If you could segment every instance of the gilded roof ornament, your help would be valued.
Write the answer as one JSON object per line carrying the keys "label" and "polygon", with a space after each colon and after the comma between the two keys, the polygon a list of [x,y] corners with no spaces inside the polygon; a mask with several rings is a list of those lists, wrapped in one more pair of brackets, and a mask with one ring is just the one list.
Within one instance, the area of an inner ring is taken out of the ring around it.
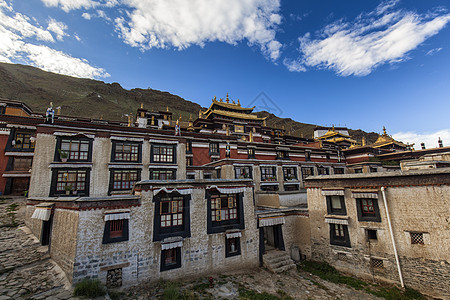
{"label": "gilded roof ornament", "polygon": [[226,95],[226,103],[229,103],[230,99],[229,98],[228,92]]}
{"label": "gilded roof ornament", "polygon": [[240,108],[241,105],[239,99],[238,98],[237,104]]}

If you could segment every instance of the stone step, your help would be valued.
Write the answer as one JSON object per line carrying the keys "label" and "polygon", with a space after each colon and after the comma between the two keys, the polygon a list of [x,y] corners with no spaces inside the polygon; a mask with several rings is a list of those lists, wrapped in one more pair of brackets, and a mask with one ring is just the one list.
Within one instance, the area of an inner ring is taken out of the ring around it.
{"label": "stone step", "polygon": [[263,257],[263,263],[266,268],[275,273],[280,273],[296,267],[296,266],[293,261],[287,253],[288,252],[276,250],[274,250],[267,252]]}

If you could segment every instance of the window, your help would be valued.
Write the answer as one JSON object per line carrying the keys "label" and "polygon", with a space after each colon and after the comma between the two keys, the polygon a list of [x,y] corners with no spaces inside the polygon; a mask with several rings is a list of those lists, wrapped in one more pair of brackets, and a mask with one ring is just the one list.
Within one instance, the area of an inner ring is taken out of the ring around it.
{"label": "window", "polygon": [[371,229],[366,229],[366,233],[367,239],[368,241],[373,240],[377,240],[377,230]]}
{"label": "window", "polygon": [[12,142],[12,144],[13,148],[18,149],[34,149],[34,142],[32,142],[32,134],[30,133],[19,132],[21,131],[15,133],[14,139]]}
{"label": "window", "polygon": [[[60,148],[59,147],[61,153],[66,153],[67,155],[68,160],[75,161],[88,161],[89,159],[90,140],[68,139],[61,139]],[[62,155],[60,153],[59,156],[59,161]]]}
{"label": "window", "polygon": [[124,190],[128,190],[132,189],[135,183],[140,180],[140,171],[138,170],[115,169],[114,169],[112,170],[111,171],[111,190],[116,191]]}
{"label": "window", "polygon": [[283,167],[284,180],[286,181],[293,180],[297,180],[297,168],[295,167]]}
{"label": "window", "polygon": [[254,159],[255,157],[255,149],[253,148],[248,148],[247,153],[248,151],[248,159]]}
{"label": "window", "polygon": [[225,153],[227,158],[230,158],[231,153],[231,149],[230,145],[226,145]]}
{"label": "window", "polygon": [[219,143],[210,143],[209,148],[209,153],[212,154],[219,154]]}
{"label": "window", "polygon": [[372,269],[376,269],[380,270],[384,268],[384,264],[382,259],[371,258],[370,261],[370,265]]}
{"label": "window", "polygon": [[236,237],[232,238],[225,238],[226,248],[225,256],[228,257],[236,256],[241,254],[240,243],[240,239],[239,237]]}
{"label": "window", "polygon": [[314,176],[314,168],[312,167],[303,167],[301,168],[302,174],[303,179],[305,179],[310,176]]}
{"label": "window", "polygon": [[203,175],[203,179],[212,179],[212,174],[210,173],[204,173]]}
{"label": "window", "polygon": [[347,225],[337,224],[330,224],[330,244],[340,246],[350,247],[350,240],[348,231],[348,227]]}
{"label": "window", "polygon": [[375,167],[370,167],[370,173],[374,173],[377,172],[377,168]]}
{"label": "window", "polygon": [[53,169],[52,182],[51,186],[50,197],[60,195],[58,196],[67,195],[88,196],[89,192],[89,169]]}
{"label": "window", "polygon": [[187,179],[189,179],[194,180],[195,178],[195,174],[187,174]]}
{"label": "window", "polygon": [[359,169],[355,169],[354,172],[355,173],[363,173],[363,169],[361,168],[357,168]]}
{"label": "window", "polygon": [[115,268],[117,269],[107,270],[106,283],[106,287],[108,288],[112,288],[121,287],[122,285],[122,279],[123,277],[122,272],[122,268]]}
{"label": "window", "polygon": [[208,234],[215,233],[224,232],[231,229],[244,229],[243,197],[243,193],[233,194],[222,194],[215,190],[210,192],[206,190],[207,206],[208,211],[207,220],[207,230]]}
{"label": "window", "polygon": [[13,166],[12,170],[13,169],[15,171],[29,171],[32,165],[32,158],[24,158],[14,157]]}
{"label": "window", "polygon": [[344,174],[344,168],[334,168],[334,174]]}
{"label": "window", "polygon": [[213,222],[218,221],[222,221],[233,220],[237,219],[237,210],[236,195],[232,194],[228,195],[211,195],[211,214]]}
{"label": "window", "polygon": [[140,144],[136,143],[118,142],[113,142],[113,149],[114,155],[113,153],[112,161],[140,162]]}
{"label": "window", "polygon": [[191,157],[187,157],[186,160],[186,165],[189,166],[193,166],[193,158]]}
{"label": "window", "polygon": [[411,244],[417,244],[424,245],[424,240],[423,233],[421,232],[410,232]]}
{"label": "window", "polygon": [[378,205],[378,201],[377,199],[367,198],[357,198],[356,201],[357,205],[358,219],[360,221],[366,221],[381,222],[381,217],[379,211]]}
{"label": "window", "polygon": [[241,167],[235,166],[235,178],[238,179],[252,178],[252,167],[250,166],[239,166]]}
{"label": "window", "polygon": [[284,190],[287,191],[298,191],[299,189],[299,184],[287,184],[285,185],[284,186]]}
{"label": "window", "polygon": [[159,145],[153,144],[151,148],[151,162],[154,163],[176,163],[175,158],[175,146],[173,145]]}
{"label": "window", "polygon": [[0,115],[1,115],[5,114],[6,108],[5,106],[0,106]]}
{"label": "window", "polygon": [[163,250],[161,252],[161,264],[160,271],[164,271],[182,267],[181,266],[181,247],[177,247],[175,248]]}
{"label": "window", "polygon": [[327,206],[327,212],[328,214],[341,215],[346,215],[346,208],[344,198],[344,196],[334,195],[330,195],[332,196],[326,196]]}
{"label": "window", "polygon": [[261,167],[261,181],[275,181],[277,180],[276,173],[276,167]]}
{"label": "window", "polygon": [[[120,219],[118,220],[109,220],[105,222],[104,232],[102,244],[106,244],[120,242],[124,241],[128,241],[129,237],[129,220],[127,219]],[[109,215],[104,215],[107,216]]]}
{"label": "window", "polygon": [[244,133],[244,126],[242,125],[236,125],[234,126],[235,132],[240,133]]}
{"label": "window", "polygon": [[186,237],[190,237],[190,210],[189,205],[190,195],[181,195],[175,192],[173,193],[164,193],[162,192],[154,197],[155,207],[154,228],[153,241],[160,241],[166,238],[177,236]]}
{"label": "window", "polygon": [[276,155],[277,155],[276,159],[287,160],[289,159],[289,152],[287,151],[278,150],[277,152],[276,150]]}
{"label": "window", "polygon": [[188,141],[186,145],[186,153],[187,153],[191,154],[192,152],[192,141]]}
{"label": "window", "polygon": [[260,188],[262,192],[263,191],[277,191],[279,190],[279,186],[278,184],[268,185],[261,184]]}
{"label": "window", "polygon": [[325,167],[319,167],[317,168],[318,172],[318,175],[329,175],[329,168]]}
{"label": "window", "polygon": [[220,169],[216,169],[216,178],[221,178],[221,169],[219,168]]}
{"label": "window", "polygon": [[309,151],[305,151],[305,160],[307,161],[311,161],[311,152]]}
{"label": "window", "polygon": [[152,180],[175,180],[176,178],[176,170],[168,169],[150,169],[150,175],[149,179]]}

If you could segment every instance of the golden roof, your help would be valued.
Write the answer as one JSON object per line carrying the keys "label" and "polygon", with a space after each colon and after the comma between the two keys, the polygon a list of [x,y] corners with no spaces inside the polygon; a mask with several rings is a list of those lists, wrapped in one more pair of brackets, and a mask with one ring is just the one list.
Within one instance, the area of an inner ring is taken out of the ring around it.
{"label": "golden roof", "polygon": [[258,120],[262,121],[266,119],[268,117],[260,118],[256,115],[252,114],[247,114],[243,113],[233,112],[221,110],[211,110],[206,112],[205,113],[207,118],[213,113],[224,116],[242,119],[245,119]]}
{"label": "golden roof", "polygon": [[378,138],[372,146],[375,148],[378,148],[393,144],[399,145],[400,146],[404,147],[408,146],[404,144],[393,139],[392,136],[391,136],[386,133],[386,129],[383,125],[383,134],[378,137]]}
{"label": "golden roof", "polygon": [[350,136],[333,130],[329,130],[327,133],[322,136],[318,137],[318,139],[327,139],[331,137],[339,136],[341,137],[350,139],[351,138]]}

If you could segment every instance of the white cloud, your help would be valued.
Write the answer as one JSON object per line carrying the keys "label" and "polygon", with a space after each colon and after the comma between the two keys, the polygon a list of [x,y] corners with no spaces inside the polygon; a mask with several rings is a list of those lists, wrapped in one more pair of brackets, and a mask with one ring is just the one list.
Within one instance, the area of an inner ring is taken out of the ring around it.
{"label": "white cloud", "polygon": [[64,31],[68,29],[67,25],[61,22],[59,22],[51,18],[50,19],[47,29],[49,31],[51,31],[55,33],[58,40],[61,41],[63,40],[63,37],[69,35]]}
{"label": "white cloud", "polygon": [[[14,63],[19,62],[35,66],[47,71],[54,72],[70,76],[94,78],[103,77],[108,77],[109,75],[104,69],[91,66],[86,60],[73,57],[63,52],[51,48],[45,45],[33,44],[30,40],[49,42],[55,42],[50,32],[37,25],[33,25],[28,17],[18,13],[12,16],[7,15],[3,10],[4,6],[0,5],[0,62]],[[57,27],[51,27],[55,33]],[[65,33],[63,29],[59,34]]]}
{"label": "white cloud", "polygon": [[78,35],[77,33],[73,33],[75,34],[73,35],[76,40],[80,42],[81,40],[81,39]]}
{"label": "white cloud", "polygon": [[97,16],[100,18],[102,18],[106,20],[107,21],[112,21],[103,10],[97,10]]}
{"label": "white cloud", "polygon": [[441,51],[443,48],[436,48],[429,50],[426,54],[426,55],[431,56],[432,56]]}
{"label": "white cloud", "polygon": [[444,129],[434,132],[421,133],[411,132],[401,132],[393,134],[392,137],[397,140],[401,141],[405,143],[415,144],[414,147],[416,149],[421,149],[421,142],[425,143],[426,148],[433,148],[438,147],[438,140],[440,137],[443,142],[444,146],[450,146],[450,129]]}
{"label": "white cloud", "polygon": [[91,8],[98,6],[100,4],[96,1],[90,0],[41,0],[46,6],[51,7],[56,7],[60,6],[62,10],[66,12],[77,9],[84,8],[88,9]]}
{"label": "white cloud", "polygon": [[132,10],[127,10],[127,16],[116,18],[116,28],[125,42],[134,47],[138,47],[144,50],[152,48],[163,48],[174,47],[180,49],[184,49],[192,45],[204,46],[206,42],[212,42],[216,41],[228,43],[233,45],[245,40],[250,45],[255,45],[259,46],[264,55],[273,60],[279,59],[281,44],[275,39],[276,29],[281,22],[281,18],[279,14],[280,0],[230,0],[226,1],[220,0],[123,0],[122,2]]}
{"label": "white cloud", "polygon": [[303,72],[307,71],[306,67],[301,63],[298,61],[285,58],[283,61],[283,64],[287,67],[289,71],[294,72]]}
{"label": "white cloud", "polygon": [[[327,26],[321,30],[316,39],[311,38],[310,33],[299,38],[300,44],[300,57],[296,60],[292,60],[287,66],[300,64],[306,67],[314,67],[333,70],[339,75],[344,76],[354,75],[363,76],[370,74],[376,67],[388,63],[397,63],[408,59],[408,52],[416,48],[428,38],[438,33],[450,20],[450,14],[446,14],[442,10],[422,15],[413,12],[398,10],[393,12],[392,9],[398,1],[385,1],[372,12],[359,15],[353,22],[347,22],[340,20]],[[293,66],[292,70],[303,69]]]}
{"label": "white cloud", "polygon": [[84,12],[86,13],[81,14],[83,15],[81,16],[87,20],[90,20],[91,18],[91,14]]}

